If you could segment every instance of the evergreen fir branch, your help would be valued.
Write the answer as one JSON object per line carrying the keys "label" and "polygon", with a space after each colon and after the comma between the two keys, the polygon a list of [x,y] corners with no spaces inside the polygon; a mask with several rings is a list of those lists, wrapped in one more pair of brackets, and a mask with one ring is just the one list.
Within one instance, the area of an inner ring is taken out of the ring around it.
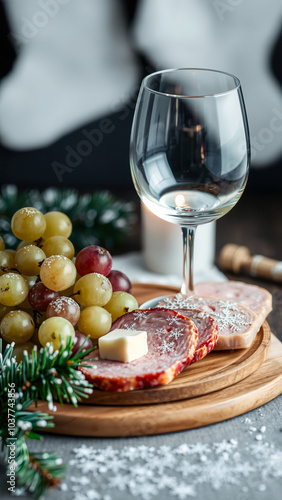
{"label": "evergreen fir branch", "polygon": [[[92,393],[92,385],[86,381],[83,374],[77,369],[82,365],[83,357],[93,351],[95,347],[85,350],[82,345],[75,355],[72,354],[73,340],[69,338],[65,346],[61,345],[60,350],[54,351],[52,344],[48,344],[38,352],[35,345],[30,356],[24,351],[23,361],[18,364],[13,354],[13,344],[7,346],[3,354],[0,354],[0,399],[1,403],[0,420],[0,435],[6,459],[8,461],[8,447],[11,440],[16,443],[16,474],[18,487],[23,487],[37,498],[42,497],[46,489],[58,485],[65,469],[61,459],[54,454],[45,453],[33,454],[29,451],[25,438],[38,439],[43,439],[37,432],[54,426],[53,417],[40,411],[29,411],[30,405],[36,403],[40,399],[48,402],[49,409],[55,411],[54,401],[57,400],[62,404],[66,402],[77,406],[78,401]],[[8,424],[11,414],[14,421],[12,432]],[[12,395],[9,389],[12,385],[14,391]]]}
{"label": "evergreen fir branch", "polygon": [[17,486],[20,488],[24,487],[24,491],[32,494],[37,498],[42,498],[48,488],[53,488],[59,485],[60,481],[64,476],[66,466],[62,464],[62,460],[54,454],[50,454],[46,452],[40,453],[31,453],[24,438],[21,438],[21,440],[17,442],[17,454],[16,458],[17,466]]}
{"label": "evergreen fir branch", "polygon": [[86,246],[93,244],[98,244],[106,248],[111,251],[113,247],[124,242],[127,236],[130,232],[136,220],[134,206],[129,202],[120,201],[108,191],[102,191],[80,195],[78,191],[74,189],[66,189],[50,188],[42,192],[35,190],[19,192],[15,185],[8,185],[2,187],[0,195],[0,233],[4,235],[4,239],[8,248],[16,248],[18,241],[11,231],[10,222],[11,218],[16,211],[25,206],[33,206],[45,213],[49,211],[61,211],[68,215],[72,221],[73,225],[73,232],[70,239],[71,239],[77,251]]}

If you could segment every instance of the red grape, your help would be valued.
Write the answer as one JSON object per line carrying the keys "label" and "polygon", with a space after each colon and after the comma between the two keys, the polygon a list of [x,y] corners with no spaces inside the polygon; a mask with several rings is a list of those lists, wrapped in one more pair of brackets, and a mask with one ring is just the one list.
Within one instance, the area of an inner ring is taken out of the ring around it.
{"label": "red grape", "polygon": [[56,316],[62,317],[68,320],[73,326],[77,324],[80,316],[80,308],[77,302],[70,297],[63,296],[56,299],[49,303],[46,314],[48,318]]}
{"label": "red grape", "polygon": [[91,340],[89,337],[78,330],[76,330],[75,334],[76,342],[73,347],[72,350],[72,355],[75,355],[76,353],[82,345],[83,343],[83,350],[87,350],[93,347],[93,345]]}
{"label": "red grape", "polygon": [[79,275],[83,276],[90,273],[98,273],[107,276],[111,270],[112,262],[112,258],[109,252],[103,248],[95,245],[91,245],[82,249],[78,254],[76,258],[76,268]]}
{"label": "red grape", "polygon": [[123,273],[119,271],[115,270],[111,270],[107,277],[111,283],[112,284],[113,292],[120,291],[124,291],[128,293],[131,293],[132,286],[130,281],[128,277]]}
{"label": "red grape", "polygon": [[42,312],[46,311],[48,306],[50,302],[60,297],[59,296],[58,292],[51,290],[45,286],[42,282],[38,282],[33,285],[30,290],[28,296],[28,300],[32,308]]}

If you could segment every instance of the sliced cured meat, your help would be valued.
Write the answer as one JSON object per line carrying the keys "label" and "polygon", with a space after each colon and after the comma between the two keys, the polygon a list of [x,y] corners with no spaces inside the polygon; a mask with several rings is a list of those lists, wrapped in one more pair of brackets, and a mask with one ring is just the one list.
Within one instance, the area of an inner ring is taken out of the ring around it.
{"label": "sliced cured meat", "polygon": [[[183,297],[180,293],[166,298],[158,304],[161,307],[167,307],[184,313],[188,309],[199,309],[210,314],[217,323],[218,327],[218,340],[214,350],[239,349],[249,347],[252,343],[261,326],[258,317],[254,311],[238,303],[220,299],[214,297],[198,296],[196,295]],[[186,315],[189,317],[189,313]]]}
{"label": "sliced cured meat", "polygon": [[189,317],[195,324],[198,330],[198,337],[196,349],[192,362],[193,363],[200,360],[208,354],[214,349],[218,339],[218,327],[216,321],[208,314],[198,309],[181,309],[177,311],[183,315]]}
{"label": "sliced cured meat", "polygon": [[206,296],[212,296],[242,304],[252,310],[258,315],[261,325],[272,309],[272,295],[266,290],[264,288],[235,281],[226,281],[224,282],[208,282],[198,283],[195,287],[195,291],[197,295]]}
{"label": "sliced cured meat", "polygon": [[[136,310],[119,318],[112,324],[112,329],[122,329],[143,330],[147,332],[148,348],[148,354],[130,363],[106,360],[99,357],[99,350],[94,352],[95,359],[89,361],[85,360],[88,366],[80,368],[87,379],[91,381],[93,385],[105,391],[120,392],[166,384],[175,378],[182,370],[192,362],[197,344],[198,331],[194,323],[188,318],[175,311],[163,308],[150,308],[152,309]],[[93,358],[92,352],[87,358]]]}

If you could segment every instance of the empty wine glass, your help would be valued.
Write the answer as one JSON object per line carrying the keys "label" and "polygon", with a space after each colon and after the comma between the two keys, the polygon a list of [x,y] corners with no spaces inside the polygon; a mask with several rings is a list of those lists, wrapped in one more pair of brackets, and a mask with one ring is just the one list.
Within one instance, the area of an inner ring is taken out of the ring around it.
{"label": "empty wine glass", "polygon": [[197,226],[217,219],[223,216],[237,203],[246,185],[249,167],[250,147],[247,119],[240,82],[238,78],[230,74],[215,70],[182,68],[156,72],[146,77],[142,82],[134,116],[130,145],[130,159],[133,181],[137,192],[144,204],[156,215],[181,227],[183,236],[183,276],[181,290],[182,295],[193,294],[193,253],[194,239]]}

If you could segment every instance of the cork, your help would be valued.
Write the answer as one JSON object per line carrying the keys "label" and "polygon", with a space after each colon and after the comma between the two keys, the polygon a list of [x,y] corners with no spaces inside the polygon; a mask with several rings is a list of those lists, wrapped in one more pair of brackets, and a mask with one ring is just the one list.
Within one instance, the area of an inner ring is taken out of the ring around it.
{"label": "cork", "polygon": [[219,265],[224,270],[233,272],[234,274],[245,273],[255,277],[258,277],[278,282],[282,282],[282,262],[260,255],[255,255],[251,256],[249,249],[245,246],[240,246],[233,244],[227,244],[221,250],[219,258]]}

